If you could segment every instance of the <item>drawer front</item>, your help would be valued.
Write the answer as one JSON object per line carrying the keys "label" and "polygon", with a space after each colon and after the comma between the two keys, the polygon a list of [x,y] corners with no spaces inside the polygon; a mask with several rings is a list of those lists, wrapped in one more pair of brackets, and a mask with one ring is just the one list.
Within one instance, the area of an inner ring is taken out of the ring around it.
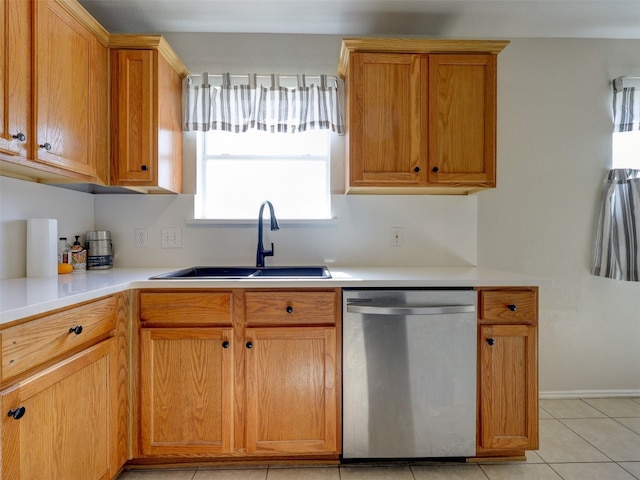
{"label": "drawer front", "polygon": [[203,324],[232,325],[232,294],[227,292],[143,292],[140,295],[140,318],[143,323],[152,324],[182,325],[193,324]]}
{"label": "drawer front", "polygon": [[287,325],[294,324],[336,324],[336,302],[337,294],[333,292],[246,292],[246,320],[248,325],[283,324]]}
{"label": "drawer front", "polygon": [[516,323],[537,324],[537,295],[536,291],[502,290],[504,291],[480,291],[480,318],[482,321],[495,323]]}
{"label": "drawer front", "polygon": [[1,333],[2,339],[2,381],[9,379],[63,354],[81,345],[89,344],[94,340],[104,336],[116,328],[116,300],[114,296],[104,299],[34,320],[23,324],[8,328]]}

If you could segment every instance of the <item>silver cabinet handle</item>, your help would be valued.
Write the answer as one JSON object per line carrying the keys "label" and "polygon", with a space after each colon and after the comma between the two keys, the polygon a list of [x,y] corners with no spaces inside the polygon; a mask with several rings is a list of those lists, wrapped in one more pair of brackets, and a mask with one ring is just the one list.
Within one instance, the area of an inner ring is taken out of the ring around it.
{"label": "silver cabinet handle", "polygon": [[476,311],[475,305],[455,305],[433,306],[425,306],[415,305],[399,306],[393,305],[387,306],[375,305],[347,304],[347,312],[354,313],[381,315],[436,315],[447,314],[472,313]]}

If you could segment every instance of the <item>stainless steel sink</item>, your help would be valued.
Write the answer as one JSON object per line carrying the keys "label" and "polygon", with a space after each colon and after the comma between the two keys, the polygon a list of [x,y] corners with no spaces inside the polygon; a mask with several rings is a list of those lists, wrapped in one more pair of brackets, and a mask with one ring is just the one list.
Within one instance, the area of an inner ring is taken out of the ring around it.
{"label": "stainless steel sink", "polygon": [[270,277],[279,278],[331,278],[328,268],[324,266],[291,266],[251,267],[229,267],[207,266],[196,266],[151,277],[152,280],[163,279],[233,279],[245,279]]}

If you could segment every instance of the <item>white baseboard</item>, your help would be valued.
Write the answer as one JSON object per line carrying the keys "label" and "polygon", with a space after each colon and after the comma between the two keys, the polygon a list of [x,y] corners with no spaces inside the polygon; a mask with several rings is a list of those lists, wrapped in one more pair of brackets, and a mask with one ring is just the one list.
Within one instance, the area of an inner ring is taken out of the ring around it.
{"label": "white baseboard", "polygon": [[568,399],[591,398],[620,397],[640,397],[640,389],[635,389],[631,390],[584,390],[562,391],[543,391],[539,392],[539,399]]}

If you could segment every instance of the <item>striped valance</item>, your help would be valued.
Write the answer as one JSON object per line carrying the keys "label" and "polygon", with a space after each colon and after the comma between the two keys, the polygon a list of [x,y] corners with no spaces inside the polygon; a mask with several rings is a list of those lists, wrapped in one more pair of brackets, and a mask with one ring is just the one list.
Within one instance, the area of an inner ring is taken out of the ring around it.
{"label": "striped valance", "polygon": [[[345,133],[338,97],[337,80],[326,75],[313,76],[318,80],[307,85],[307,75],[294,76],[294,86],[282,86],[280,76],[275,74],[269,75],[267,85],[259,83],[258,79],[263,77],[253,73],[245,77],[243,83],[233,84],[229,73],[210,77],[208,73],[204,73],[200,76],[188,76],[185,83],[184,120],[184,131],[199,131],[218,130],[239,133],[252,129],[275,133],[293,133],[316,129],[329,129],[340,134]],[[216,80],[218,84],[212,84],[209,80]]]}
{"label": "striped valance", "polygon": [[613,80],[613,93],[614,91],[613,101],[614,132],[623,132],[635,130],[640,130],[640,78],[636,77],[619,77]]}

